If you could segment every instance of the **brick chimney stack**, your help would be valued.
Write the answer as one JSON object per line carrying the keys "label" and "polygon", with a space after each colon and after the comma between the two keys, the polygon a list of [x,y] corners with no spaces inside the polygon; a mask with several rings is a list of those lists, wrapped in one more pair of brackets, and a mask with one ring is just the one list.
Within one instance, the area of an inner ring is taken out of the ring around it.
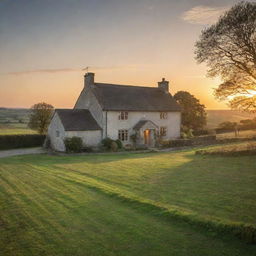
{"label": "brick chimney stack", "polygon": [[96,74],[89,72],[85,74],[84,77],[84,88],[86,89],[92,87],[94,84],[94,75]]}
{"label": "brick chimney stack", "polygon": [[166,81],[165,78],[164,79],[163,77],[161,82],[158,82],[158,88],[162,90],[167,93],[169,92],[169,81]]}

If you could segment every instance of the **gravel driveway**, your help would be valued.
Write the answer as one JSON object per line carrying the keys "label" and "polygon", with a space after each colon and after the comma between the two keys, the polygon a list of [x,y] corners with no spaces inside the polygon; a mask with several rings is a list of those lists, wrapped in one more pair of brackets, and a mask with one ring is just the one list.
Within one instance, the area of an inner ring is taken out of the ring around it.
{"label": "gravel driveway", "polygon": [[4,150],[0,150],[0,158],[8,157],[13,156],[21,155],[34,154],[42,154],[46,152],[42,147],[37,147],[35,148],[24,148],[18,149]]}

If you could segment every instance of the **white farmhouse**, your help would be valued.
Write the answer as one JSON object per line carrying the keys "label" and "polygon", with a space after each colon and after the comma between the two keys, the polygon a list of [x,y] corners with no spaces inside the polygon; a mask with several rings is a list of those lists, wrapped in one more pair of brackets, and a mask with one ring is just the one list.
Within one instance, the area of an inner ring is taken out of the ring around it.
{"label": "white farmhouse", "polygon": [[65,151],[64,138],[75,136],[81,137],[86,146],[98,147],[102,139],[108,137],[114,140],[120,139],[124,145],[129,145],[134,143],[151,147],[155,146],[157,136],[161,136],[165,140],[177,138],[180,136],[181,114],[180,107],[169,92],[169,82],[164,79],[158,83],[158,87],[131,86],[101,83],[95,83],[94,78],[94,73],[86,73],[84,79],[84,87],[75,105],[74,109],[57,109],[54,114],[48,129],[48,136],[50,139],[52,148],[58,151]]}

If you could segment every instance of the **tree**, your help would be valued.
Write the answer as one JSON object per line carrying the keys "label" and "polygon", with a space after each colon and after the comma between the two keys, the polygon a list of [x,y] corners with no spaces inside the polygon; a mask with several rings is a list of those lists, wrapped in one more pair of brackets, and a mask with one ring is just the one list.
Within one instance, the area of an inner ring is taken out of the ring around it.
{"label": "tree", "polygon": [[178,91],[174,96],[175,100],[180,104],[182,111],[182,126],[195,130],[199,130],[203,128],[206,124],[206,117],[205,106],[201,104],[200,104],[199,100],[192,95],[188,92],[184,91]]}
{"label": "tree", "polygon": [[221,123],[218,125],[219,130],[220,129],[227,130],[227,131],[234,130],[235,128],[238,124],[236,122],[226,121]]}
{"label": "tree", "polygon": [[44,103],[39,103],[32,106],[30,110],[31,110],[30,117],[28,125],[28,127],[39,132],[39,134],[45,134],[47,131],[48,126],[50,122],[52,114],[53,114],[54,107],[52,105],[42,102]]}
{"label": "tree", "polygon": [[222,16],[220,18],[216,24],[214,24],[202,31],[199,41],[196,42],[196,50],[195,52],[198,63],[205,63],[208,67],[208,75],[212,77],[219,76],[222,80],[222,82],[215,91],[215,96],[221,100],[228,99],[230,104],[231,108],[243,110],[250,112],[256,112],[256,2],[240,2],[233,7]]}

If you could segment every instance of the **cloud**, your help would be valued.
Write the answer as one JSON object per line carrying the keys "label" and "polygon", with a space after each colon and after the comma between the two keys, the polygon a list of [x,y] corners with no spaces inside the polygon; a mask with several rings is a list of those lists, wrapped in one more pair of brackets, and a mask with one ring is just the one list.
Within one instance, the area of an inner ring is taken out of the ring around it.
{"label": "cloud", "polygon": [[81,70],[83,69],[76,69],[66,68],[63,68],[59,69],[39,69],[33,70],[21,71],[17,71],[5,73],[5,74],[10,75],[22,75],[26,74],[41,73],[57,73],[68,72],[72,72]]}
{"label": "cloud", "polygon": [[200,5],[202,6],[197,6],[187,11],[182,14],[181,18],[185,21],[192,24],[200,24],[207,25],[215,23],[218,19],[224,12],[228,10],[228,7],[212,7],[206,6]]}
{"label": "cloud", "polygon": [[[1,74],[4,75],[26,75],[40,73],[50,74],[51,73],[61,73],[72,72],[87,71],[87,68],[59,68],[57,69],[40,69],[21,71],[15,71],[4,73]],[[127,69],[133,69],[138,67],[135,65],[125,65],[123,66],[111,66],[107,67],[101,66],[90,66],[88,67],[88,71],[91,72],[99,70],[108,70]]]}

